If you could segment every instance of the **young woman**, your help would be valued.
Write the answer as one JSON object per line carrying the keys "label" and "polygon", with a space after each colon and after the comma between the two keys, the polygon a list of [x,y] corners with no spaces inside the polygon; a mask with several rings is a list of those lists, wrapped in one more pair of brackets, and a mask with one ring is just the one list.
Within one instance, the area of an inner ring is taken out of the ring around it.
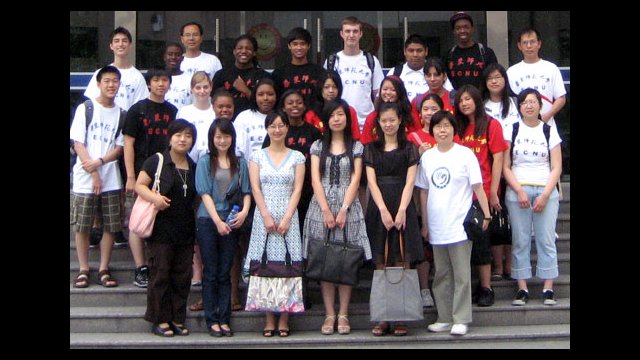
{"label": "young woman", "polygon": [[163,164],[160,179],[160,193],[155,193],[150,190],[159,160],[159,156],[151,155],[144,163],[138,176],[135,188],[138,195],[151,202],[160,210],[156,217],[152,234],[147,240],[150,263],[150,273],[147,291],[147,307],[144,319],[153,324],[152,331],[156,335],[167,337],[178,335],[188,335],[189,331],[184,325],[192,271],[193,247],[196,233],[194,209],[197,198],[195,186],[195,163],[188,155],[198,135],[194,125],[183,119],[176,119],[168,125],[169,148],[163,152]]}
{"label": "young woman", "polygon": [[[366,231],[362,208],[357,196],[362,168],[363,146],[351,137],[351,126],[352,120],[348,104],[343,100],[326,102],[323,117],[328,127],[325,131],[321,140],[315,141],[311,148],[311,175],[314,194],[311,201],[304,224],[303,254],[307,257],[309,243],[311,239],[332,230],[336,235],[336,241],[343,241],[344,233],[337,230],[346,228],[346,239],[349,243],[364,248],[365,258],[371,259],[371,251]],[[321,281],[321,289],[325,310],[325,320],[321,328],[322,334],[332,334],[337,319],[338,333],[347,335],[350,331],[348,312],[352,286]],[[336,286],[338,289],[340,306],[337,318],[334,305]]]}
{"label": "young woman", "polygon": [[[536,276],[544,280],[543,293],[544,305],[556,305],[553,289],[553,279],[558,277],[557,252],[555,241],[555,229],[559,206],[559,194],[556,188],[562,169],[561,140],[555,126],[545,129],[546,124],[541,120],[542,99],[540,93],[533,89],[525,89],[518,96],[519,111],[522,117],[518,124],[518,131],[511,150],[505,152],[504,175],[508,185],[505,198],[511,221],[513,241],[512,248],[512,277],[517,279],[519,289],[512,304],[518,306],[525,305],[529,297],[527,285],[527,281],[532,275],[530,256],[532,224],[535,231],[535,242],[538,256]],[[514,124],[507,128],[506,132],[510,143]],[[548,131],[548,137],[544,134]]]}
{"label": "young woman", "polygon": [[[297,210],[297,206],[301,195],[304,177],[305,165],[304,155],[298,151],[290,149],[285,146],[285,140],[289,125],[288,117],[284,112],[279,110],[267,114],[264,124],[272,143],[267,147],[253,152],[250,157],[249,168],[251,187],[257,210],[254,214],[250,241],[243,269],[248,274],[251,260],[261,260],[266,241],[266,246],[269,260],[278,261],[285,261],[285,242],[292,261],[302,261],[301,246]],[[262,336],[269,337],[274,336],[276,329],[274,312],[266,312],[266,321]],[[278,325],[278,333],[280,337],[288,337],[290,332],[288,321],[290,316],[286,311],[280,314]]]}
{"label": "young woman", "polygon": [[[384,255],[387,241],[389,250],[389,263],[393,266],[406,266],[424,261],[424,255],[415,205],[411,199],[413,192],[416,170],[419,159],[417,147],[406,139],[405,131],[400,118],[402,111],[397,103],[387,102],[379,106],[379,116],[376,121],[377,134],[384,134],[375,141],[365,145],[364,158],[370,195],[369,205],[366,212],[367,234],[370,240],[375,256],[376,269],[383,269],[386,265]],[[381,321],[372,330],[373,336],[380,336],[389,332],[389,324]],[[400,261],[399,232],[403,233],[404,242],[405,264]],[[401,323],[397,323],[393,335],[402,336],[407,334],[407,327]]]}
{"label": "young woman", "polygon": [[249,159],[252,152],[261,148],[267,133],[264,123],[267,114],[274,110],[277,100],[275,85],[271,78],[262,78],[254,88],[250,108],[241,112],[234,121],[234,126],[238,135],[236,146],[236,152],[241,154],[245,159]]}
{"label": "young woman", "polygon": [[[502,124],[504,133],[508,141],[510,134],[505,133],[506,127],[520,120],[519,109],[516,102],[517,100],[510,86],[507,73],[503,66],[498,63],[491,63],[484,69],[480,90],[484,103],[484,107],[487,114],[497,120]],[[493,260],[491,280],[511,280],[511,251],[512,237],[509,233],[504,236],[496,236],[492,233],[491,240],[491,249]],[[500,203],[503,208],[501,211],[506,211],[505,202],[506,182],[503,175],[500,180],[498,191]]]}
{"label": "young woman", "polygon": [[[202,200],[197,213],[197,238],[201,251],[204,268],[204,275],[202,288],[206,323],[209,334],[216,337],[233,335],[229,326],[231,310],[231,291],[230,272],[237,245],[238,230],[248,215],[250,204],[250,187],[246,160],[237,157],[234,151],[236,134],[232,122],[226,118],[217,118],[211,125],[208,133],[209,153],[199,159],[196,174],[196,188]],[[242,208],[229,223],[225,222],[232,208],[225,194],[240,191],[243,195]]]}
{"label": "young woman", "polygon": [[[333,70],[326,70],[320,78],[317,84],[316,94],[316,100],[313,108],[309,109],[305,114],[305,121],[319,129],[322,132],[324,132],[324,123],[321,118],[325,102],[342,99],[342,90],[343,92],[342,80],[339,74]],[[358,122],[354,120],[351,125],[353,138],[355,140],[359,140],[361,135]],[[349,111],[352,119],[357,119],[356,109],[349,105]]]}
{"label": "young woman", "polygon": [[395,75],[391,75],[384,78],[381,84],[380,91],[380,96],[376,98],[374,111],[368,115],[365,121],[361,138],[361,142],[365,145],[377,139],[376,126],[376,119],[378,116],[378,112],[381,104],[389,102],[397,103],[401,112],[400,118],[404,127],[406,127],[406,133],[415,131],[421,129],[420,117],[412,115],[411,104],[408,99],[405,87],[401,79]]}
{"label": "young woman", "polygon": [[429,86],[429,90],[425,93],[415,97],[412,102],[412,111],[414,116],[420,115],[420,103],[422,102],[422,98],[428,94],[434,94],[439,96],[443,102],[443,109],[453,113],[454,109],[451,98],[455,95],[445,88],[445,84],[447,81],[446,69],[445,65],[439,57],[428,57],[425,62],[424,69],[425,79]]}
{"label": "young woman", "polygon": [[[499,200],[498,190],[502,171],[503,152],[508,148],[503,136],[501,124],[496,120],[486,115],[479,90],[475,86],[466,84],[460,87],[455,97],[456,117],[460,131],[461,143],[472,150],[476,156],[481,168],[483,187],[492,211],[498,211],[502,209]],[[483,232],[479,239],[474,239],[473,244],[471,260],[472,265],[477,267],[480,281],[474,299],[477,295],[477,304],[484,307],[493,305],[495,297],[491,284],[491,266],[492,258],[490,246],[490,236],[489,232]]]}
{"label": "young woman", "polygon": [[450,331],[451,335],[463,335],[467,333],[467,324],[472,321],[471,290],[471,269],[470,262],[472,243],[465,231],[464,220],[472,204],[472,192],[476,194],[481,208],[484,214],[482,229],[486,230],[491,219],[487,199],[482,187],[482,177],[477,159],[469,149],[453,142],[454,135],[458,130],[457,121],[451,113],[443,110],[433,115],[429,128],[430,134],[437,140],[437,146],[425,152],[420,159],[421,164],[415,185],[421,189],[420,201],[422,209],[423,233],[429,236],[429,241],[433,245],[434,261],[436,268],[433,285],[433,291],[437,306],[437,321],[428,326],[428,330],[434,332]]}

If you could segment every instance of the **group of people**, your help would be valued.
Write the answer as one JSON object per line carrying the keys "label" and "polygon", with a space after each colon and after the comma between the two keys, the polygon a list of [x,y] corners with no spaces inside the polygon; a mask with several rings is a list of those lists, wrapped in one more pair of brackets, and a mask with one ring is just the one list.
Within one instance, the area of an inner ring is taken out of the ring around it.
{"label": "group of people", "polygon": [[[522,30],[517,43],[525,59],[506,70],[489,47],[473,41],[473,19],[460,11],[449,20],[457,42],[444,60],[428,56],[428,44],[419,34],[410,35],[404,43],[405,62],[384,76],[378,58],[361,50],[362,24],[356,17],[345,17],[340,28],[344,49],[328,58],[323,68],[308,61],[312,35],[303,28],[293,28],[286,37],[292,61],[268,74],[256,61],[257,40],[246,33],[234,40],[234,65],[223,69],[216,56],[199,51],[204,29],[194,21],[181,26],[181,43],[167,43],[163,57],[165,67],[149,69],[145,77],[125,59],[131,45],[131,33],[119,26],[109,38],[115,61],[95,72],[85,94],[93,103],[93,115],[88,119],[84,103],[77,108],[69,133],[79,158],[73,168],[73,203],[71,209],[80,268],[72,286],[82,289],[90,285],[88,256],[90,228],[102,227],[99,281],[105,288],[119,285],[108,269],[113,240],[126,224],[125,194],[137,194],[159,210],[151,236],[144,240],[131,231],[128,240],[136,264],[134,285],[147,288],[146,320],[152,324],[152,333],[165,337],[190,334],[185,323],[190,286],[202,283],[202,299],[189,307],[193,311],[204,310],[207,332],[214,337],[233,336],[230,312],[243,309],[238,287],[241,272],[248,273],[251,260],[260,260],[266,245],[269,260],[306,260],[310,241],[331,231],[340,239],[360,248],[378,270],[388,266],[416,267],[424,306],[436,306],[438,320],[428,326],[429,331],[465,335],[472,320],[472,300],[485,307],[494,303],[492,280],[516,278],[519,287],[512,305],[525,305],[528,299],[527,279],[532,277],[530,256],[531,236],[534,231],[538,255],[536,275],[544,280],[543,304],[554,305],[553,280],[558,276],[555,230],[559,201],[557,185],[562,167],[560,139],[552,118],[564,105],[564,88],[557,66],[538,57],[542,41],[536,29]],[[325,317],[320,329],[323,334],[349,334],[350,285],[320,281]],[[266,312],[263,336],[290,336],[288,313]],[[495,239],[486,231],[495,212],[509,211],[513,236]],[[470,239],[462,224],[474,201],[484,214],[482,237]],[[404,322],[380,322],[371,329],[374,336],[408,334]],[[474,292],[471,286],[471,266],[477,266],[480,283]],[[159,191],[150,190],[157,170],[161,170]],[[430,291],[429,270],[436,269]],[[128,111],[120,127],[120,109]],[[334,308],[337,287],[340,309]],[[233,205],[240,207],[230,217]]]}

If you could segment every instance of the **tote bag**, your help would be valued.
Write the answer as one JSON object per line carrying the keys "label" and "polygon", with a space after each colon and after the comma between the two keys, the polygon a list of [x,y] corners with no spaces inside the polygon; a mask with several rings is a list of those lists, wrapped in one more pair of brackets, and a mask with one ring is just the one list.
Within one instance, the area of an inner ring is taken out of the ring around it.
{"label": "tote bag", "polygon": [[[346,285],[357,285],[358,281],[358,272],[363,263],[364,257],[364,250],[361,246],[352,245],[347,242],[347,229],[345,225],[343,232],[343,241],[335,241],[335,233],[338,228],[330,229],[325,229],[325,234],[324,238],[312,237],[309,243],[307,265],[305,273],[306,277],[311,279]],[[332,234],[333,236],[333,241],[329,241]]]}
{"label": "tote bag", "polygon": [[[129,229],[142,238],[148,238],[152,233],[156,216],[158,212],[158,210],[153,203],[146,200],[139,196],[137,196],[131,211],[129,222]],[[159,158],[158,165],[156,170],[154,182],[151,190],[154,192],[160,192],[160,178],[163,162],[163,156],[161,153],[157,153]]]}
{"label": "tote bag", "polygon": [[[370,315],[371,321],[410,321],[423,320],[424,317],[417,271],[416,269],[407,269],[404,267],[386,267],[388,252],[388,238],[385,244],[385,268],[381,270],[374,270],[374,274],[371,287],[370,302]],[[400,253],[403,264],[405,262],[403,244],[404,240],[401,232],[399,241],[400,245]]]}

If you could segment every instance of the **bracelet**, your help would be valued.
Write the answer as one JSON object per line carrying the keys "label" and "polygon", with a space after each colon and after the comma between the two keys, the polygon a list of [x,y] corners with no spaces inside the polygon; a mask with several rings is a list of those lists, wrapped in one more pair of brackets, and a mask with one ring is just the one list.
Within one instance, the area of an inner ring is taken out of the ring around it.
{"label": "bracelet", "polygon": [[342,204],[341,209],[348,210],[349,208],[349,206],[345,204]]}
{"label": "bracelet", "polygon": [[488,220],[490,221],[493,219],[490,217],[485,217],[484,220]]}
{"label": "bracelet", "polygon": [[100,160],[102,165],[106,164],[105,163],[104,159],[101,157],[98,159]]}

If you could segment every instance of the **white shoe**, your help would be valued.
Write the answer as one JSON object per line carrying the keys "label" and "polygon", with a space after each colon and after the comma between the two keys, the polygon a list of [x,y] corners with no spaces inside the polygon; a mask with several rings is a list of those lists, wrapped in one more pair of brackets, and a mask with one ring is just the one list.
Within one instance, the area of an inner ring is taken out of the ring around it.
{"label": "white shoe", "polygon": [[452,328],[452,324],[450,323],[443,323],[437,322],[432,324],[431,324],[427,327],[429,331],[434,332],[441,332],[448,331]]}
{"label": "white shoe", "polygon": [[419,291],[421,292],[421,294],[423,307],[433,307],[434,305],[434,301],[432,297],[429,289],[423,289]]}
{"label": "white shoe", "polygon": [[467,325],[465,324],[454,324],[450,332],[451,335],[464,335],[467,333],[468,329]]}

